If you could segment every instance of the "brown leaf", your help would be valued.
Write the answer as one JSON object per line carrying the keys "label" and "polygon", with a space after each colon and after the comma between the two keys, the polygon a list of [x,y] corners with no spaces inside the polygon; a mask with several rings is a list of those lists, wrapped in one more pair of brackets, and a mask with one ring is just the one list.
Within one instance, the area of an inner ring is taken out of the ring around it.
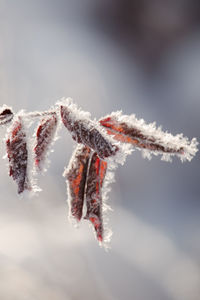
{"label": "brown leaf", "polygon": [[93,153],[91,159],[89,168],[88,172],[86,190],[86,202],[87,210],[86,214],[85,219],[88,219],[93,225],[96,232],[97,238],[101,243],[103,240],[103,230],[102,207],[102,187],[106,173],[107,167],[107,162],[106,162],[102,160],[98,157],[97,153]]}
{"label": "brown leaf", "polygon": [[64,173],[63,176],[67,178],[69,203],[71,215],[78,221],[80,221],[82,214],[83,204],[84,200],[85,188],[87,173],[89,159],[91,150],[83,145],[78,145],[74,152],[74,153],[70,162],[68,168]]}
{"label": "brown leaf", "polygon": [[9,159],[9,171],[10,171],[9,175],[13,177],[13,180],[17,182],[18,188],[18,194],[22,193],[26,189],[30,190],[29,180],[28,179],[27,174],[27,170],[28,154],[26,140],[26,135],[21,117],[19,116],[17,120],[13,123],[10,132],[9,130],[8,138],[6,142],[8,159]]}
{"label": "brown leaf", "polygon": [[[105,128],[106,128],[108,134],[113,136],[116,140],[121,142],[124,143],[129,143],[139,148],[146,149],[152,151],[164,153],[173,153],[182,154],[183,152],[183,147],[179,147],[177,150],[177,147],[172,147],[168,146],[163,143],[161,143],[160,139],[155,136],[151,135],[149,135],[142,130],[141,128],[137,128],[137,126],[131,125],[127,121],[127,124],[124,120],[123,122],[118,120],[117,117],[111,116],[109,116],[99,121],[101,125]],[[166,133],[163,133],[163,137],[164,135]]]}
{"label": "brown leaf", "polygon": [[4,107],[0,108],[0,125],[3,125],[9,123],[13,118],[13,113],[11,109],[12,108],[10,108],[6,106],[2,106]]}
{"label": "brown leaf", "polygon": [[43,164],[46,157],[47,152],[54,137],[57,125],[57,119],[56,115],[51,115],[53,116],[47,117],[42,119],[37,129],[36,136],[36,146],[34,147],[35,157],[35,164],[40,171],[42,168],[42,164]]}
{"label": "brown leaf", "polygon": [[93,122],[88,118],[79,117],[80,112],[78,114],[71,109],[70,107],[61,105],[60,108],[62,121],[65,126],[71,133],[73,138],[77,143],[81,143],[97,152],[98,156],[103,159],[107,157],[115,155],[119,149],[115,144],[114,146],[108,136],[107,138],[105,134],[98,129],[98,124]]}

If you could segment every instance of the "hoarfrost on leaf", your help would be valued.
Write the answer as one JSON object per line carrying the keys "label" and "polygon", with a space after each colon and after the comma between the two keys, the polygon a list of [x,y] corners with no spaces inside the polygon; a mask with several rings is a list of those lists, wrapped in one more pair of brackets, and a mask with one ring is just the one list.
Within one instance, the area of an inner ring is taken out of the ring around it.
{"label": "hoarfrost on leaf", "polygon": [[[68,193],[69,215],[70,219],[79,222],[82,218],[89,221],[93,228],[96,236],[100,244],[107,248],[107,242],[109,242],[112,232],[108,229],[107,224],[106,213],[110,208],[107,203],[108,193],[110,190],[110,183],[114,181],[114,172],[118,164],[124,164],[127,156],[137,149],[142,151],[143,157],[151,158],[152,155],[161,155],[161,160],[172,161],[173,156],[180,158],[182,162],[193,158],[198,150],[197,147],[198,143],[196,137],[191,140],[181,134],[173,135],[162,130],[161,127],[156,128],[156,123],[146,124],[143,119],[138,119],[133,115],[123,115],[121,111],[114,112],[98,120],[92,120],[90,113],[82,110],[69,98],[60,101],[48,111],[27,113],[22,111],[14,115],[12,108],[4,105],[0,108],[0,124],[2,127],[10,125],[7,131],[6,143],[7,155],[9,163],[9,174],[17,184],[18,188],[18,193],[21,194],[26,190],[34,192],[38,190],[31,175],[35,166],[37,170],[36,174],[44,170],[44,163],[47,159],[50,148],[56,139],[58,128],[62,123],[67,129],[77,144],[69,163],[63,174],[66,180]],[[37,117],[40,120],[35,132],[35,139],[34,144],[28,135],[30,125]],[[84,207],[86,211],[84,214]]]}
{"label": "hoarfrost on leaf", "polygon": [[18,186],[18,192],[19,194],[23,192],[25,190],[30,190],[31,188],[28,176],[27,175],[28,154],[27,147],[26,138],[26,134],[23,122],[21,117],[20,116],[16,116],[16,117],[8,132],[8,134],[6,142],[7,150],[7,154],[9,161],[9,174],[17,184]]}
{"label": "hoarfrost on leaf", "polygon": [[34,149],[35,155],[35,165],[38,170],[42,171],[45,160],[49,149],[53,141],[56,132],[57,126],[57,119],[56,115],[52,115],[51,117],[47,116],[45,117],[41,120],[37,129],[36,136],[36,141]]}

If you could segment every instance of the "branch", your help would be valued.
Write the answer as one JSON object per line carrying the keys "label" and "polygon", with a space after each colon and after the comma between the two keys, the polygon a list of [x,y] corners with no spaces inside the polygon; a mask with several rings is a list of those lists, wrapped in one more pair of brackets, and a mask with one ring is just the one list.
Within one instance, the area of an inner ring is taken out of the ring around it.
{"label": "branch", "polygon": [[[146,124],[143,119],[138,120],[134,115],[123,115],[122,112],[114,112],[98,121],[91,119],[90,113],[82,111],[75,105],[71,99],[63,99],[56,103],[54,107],[47,111],[41,112],[31,112],[27,113],[23,110],[17,113],[13,112],[12,108],[4,105],[0,108],[0,125],[7,127],[6,146],[9,165],[9,174],[17,184],[19,195],[26,190],[31,191],[38,191],[34,184],[32,178],[44,170],[44,164],[47,159],[48,153],[50,148],[55,141],[61,124],[66,128],[78,145],[77,146],[66,169],[62,175],[66,178],[68,193],[69,213],[69,217],[77,222],[82,219],[84,206],[86,206],[86,212],[84,219],[89,220],[92,224],[98,240],[100,244],[104,244],[109,240],[111,233],[105,229],[103,213],[108,210],[109,206],[105,204],[107,187],[113,177],[113,171],[119,163],[124,164],[127,154],[131,154],[134,149],[142,150],[144,157],[151,158],[152,155],[161,155],[161,160],[172,161],[173,156],[180,158],[182,162],[193,158],[198,150],[197,147],[198,143],[195,137],[190,141],[181,134],[175,136],[156,127],[156,123]],[[27,138],[30,125],[34,119],[39,119],[39,123],[36,128],[34,136],[34,143],[31,143]],[[29,174],[28,169],[35,170]],[[31,159],[32,155],[34,159],[32,163]]]}

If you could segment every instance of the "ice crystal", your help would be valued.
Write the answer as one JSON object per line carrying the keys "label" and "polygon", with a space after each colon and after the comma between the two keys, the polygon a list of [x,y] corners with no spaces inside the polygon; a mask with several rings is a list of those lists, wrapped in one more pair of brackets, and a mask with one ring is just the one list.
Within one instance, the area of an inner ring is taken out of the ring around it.
{"label": "ice crystal", "polygon": [[151,154],[157,155],[160,154],[162,155],[162,160],[171,161],[171,156],[177,155],[182,161],[188,160],[190,161],[197,152],[197,147],[198,143],[195,137],[190,141],[185,137],[181,134],[173,135],[167,132],[163,132],[160,127],[156,128],[156,123],[146,124],[143,119],[138,120],[134,115],[127,116],[122,114],[121,110],[120,112],[116,112],[100,120],[100,124],[106,129],[108,134],[113,136],[117,140],[123,143],[128,143],[141,150],[143,150],[143,154],[149,158],[151,158]]}
{"label": "ice crystal", "polygon": [[37,129],[36,136],[36,144],[34,148],[35,156],[35,165],[40,171],[43,169],[43,165],[47,155],[47,153],[54,138],[57,127],[57,119],[56,115],[49,116],[47,116],[42,119]]}
{"label": "ice crystal", "polygon": [[8,135],[6,142],[7,150],[7,154],[9,161],[9,175],[13,177],[13,180],[17,182],[18,188],[18,194],[22,193],[26,189],[30,190],[31,188],[29,182],[28,176],[27,176],[28,154],[26,139],[26,133],[25,131],[23,122],[21,117],[17,116],[14,121],[9,130]]}
{"label": "ice crystal", "polygon": [[90,157],[91,149],[83,145],[78,145],[75,150],[69,163],[68,167],[63,174],[63,176],[67,179],[68,189],[68,196],[69,210],[70,214],[69,217],[73,217],[78,221],[80,221],[82,214],[83,206],[84,202],[85,190],[86,181],[87,177],[87,173],[88,165]]}
{"label": "ice crystal", "polygon": [[103,159],[107,157],[115,155],[119,148],[113,142],[111,138],[107,136],[98,123],[91,120],[89,113],[82,112],[81,110],[78,110],[76,105],[72,102],[67,102],[66,105],[60,105],[61,116],[63,123],[72,135],[72,138],[77,142],[85,145],[92,149],[97,153],[99,157]]}
{"label": "ice crystal", "polygon": [[[6,141],[7,155],[9,163],[9,174],[17,184],[19,195],[26,190],[38,191],[34,185],[28,170],[33,170],[32,164],[34,164],[38,172],[42,172],[47,155],[50,147],[56,139],[57,128],[62,124],[67,128],[73,139],[78,143],[73,153],[68,166],[63,173],[67,183],[69,211],[69,218],[79,222],[82,218],[89,221],[93,226],[97,239],[102,246],[110,240],[111,231],[106,228],[106,218],[105,213],[110,208],[107,202],[107,194],[110,189],[109,184],[114,181],[114,171],[119,163],[124,164],[127,154],[131,154],[134,149],[138,149],[142,151],[144,157],[151,158],[151,154],[160,155],[162,160],[171,161],[172,156],[176,156],[180,158],[182,162],[186,160],[190,161],[196,155],[198,142],[194,137],[190,142],[183,134],[173,135],[167,132],[162,131],[161,127],[156,128],[156,123],[146,124],[143,119],[138,119],[133,115],[123,115],[121,111],[114,112],[98,121],[92,120],[89,112],[85,112],[78,108],[76,104],[70,99],[61,99],[51,110],[43,112],[38,112],[26,113],[22,111],[15,115],[11,108],[5,105],[0,108],[0,125],[6,126],[10,123],[7,133]],[[28,129],[35,118],[39,118],[40,120],[36,130],[34,145],[28,138]],[[32,162],[31,157],[34,158]]]}

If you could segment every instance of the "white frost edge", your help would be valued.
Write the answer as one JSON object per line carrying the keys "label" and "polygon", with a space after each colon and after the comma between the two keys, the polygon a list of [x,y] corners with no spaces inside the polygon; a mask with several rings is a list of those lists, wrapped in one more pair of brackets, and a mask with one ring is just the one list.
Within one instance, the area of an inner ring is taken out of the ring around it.
{"label": "white frost edge", "polygon": [[69,109],[71,117],[75,122],[78,119],[85,121],[87,121],[86,120],[90,122],[91,114],[88,112],[83,111],[80,107],[79,109],[76,103],[75,104],[72,98],[66,98],[62,97],[59,101],[56,102],[56,107],[57,105],[59,109],[60,106],[67,106],[68,110]]}
{"label": "white frost edge", "polygon": [[[41,165],[41,171],[35,164],[33,161],[33,171],[35,177],[38,173],[44,175],[46,171],[47,172],[51,162],[49,158],[50,153],[54,152],[54,150],[52,149],[55,143],[59,138],[60,140],[60,136],[58,136],[58,133],[61,128],[61,123],[59,115],[56,113],[57,124],[56,125],[52,134],[50,143],[49,143],[47,148],[44,154],[45,158],[42,162]],[[41,122],[41,120],[40,120],[37,125],[33,134],[32,141],[32,149],[36,146],[37,143],[36,138],[37,129]],[[51,116],[48,115],[47,116],[43,116],[42,119],[47,119]],[[35,161],[35,155],[34,151],[32,150],[33,154],[34,159]],[[51,110],[52,112],[52,109]]]}
{"label": "white frost edge", "polygon": [[115,182],[115,171],[120,163],[122,166],[125,162],[127,155],[129,155],[135,150],[128,144],[121,144],[119,141],[118,145],[119,149],[115,156],[111,156],[103,160],[107,162],[107,168],[106,173],[101,191],[102,193],[102,211],[103,229],[104,227],[103,236],[103,242],[98,241],[100,246],[104,248],[105,250],[109,250],[111,248],[110,244],[111,238],[113,233],[111,228],[109,226],[109,212],[113,210],[108,203],[107,204],[109,198],[108,195],[111,190],[111,186],[110,185]]}
{"label": "white frost edge", "polygon": [[[28,180],[28,185],[30,188],[30,190],[25,190],[18,196],[23,198],[26,194],[30,197],[37,195],[37,193],[42,190],[37,186],[36,181],[32,174],[33,174],[32,169],[33,171],[33,162],[32,149],[30,148],[32,144],[30,134],[29,136],[28,128],[31,126],[32,122],[24,117],[25,116],[25,112],[24,110],[20,110],[13,118],[12,122],[8,128],[4,140],[5,144],[8,138],[10,138],[10,134],[12,133],[13,126],[15,122],[19,120],[19,118],[21,118],[23,129],[25,133],[26,137],[26,145],[28,154],[26,175]],[[6,155],[2,158],[4,159],[9,157],[6,151]],[[9,173],[9,160],[7,164],[8,171]]]}
{"label": "white frost edge", "polygon": [[81,219],[79,222],[72,216],[71,211],[71,202],[72,198],[70,193],[70,189],[69,182],[67,178],[67,175],[69,171],[70,171],[73,166],[75,157],[77,156],[77,153],[81,153],[83,148],[85,148],[85,146],[81,144],[78,144],[74,149],[71,157],[67,167],[64,168],[64,171],[62,175],[65,178],[67,187],[67,195],[68,213],[68,219],[71,224],[75,227],[78,228],[81,222]]}
{"label": "white frost edge", "polygon": [[187,137],[184,137],[182,133],[174,136],[170,133],[162,131],[162,127],[160,126],[156,129],[156,122],[151,123],[147,124],[143,119],[137,119],[134,114],[130,115],[122,115],[122,111],[115,112],[110,113],[112,114],[104,117],[105,118],[110,116],[120,122],[125,122],[128,126],[133,127],[141,131],[142,134],[150,138],[152,137],[156,139],[156,143],[157,143],[165,147],[173,148],[173,149],[177,150],[183,146],[184,154],[176,153],[163,153],[160,151],[156,151],[145,149],[141,149],[136,146],[137,149],[141,150],[144,158],[152,159],[152,154],[156,155],[162,155],[161,160],[168,161],[172,161],[172,156],[178,156],[182,162],[186,161],[186,160],[190,161],[194,157],[198,150],[197,146],[199,144],[196,138],[193,138],[190,142]]}
{"label": "white frost edge", "polygon": [[68,109],[70,113],[70,118],[75,121],[74,122],[78,120],[81,120],[88,125],[88,130],[92,130],[93,128],[97,129],[104,139],[114,146],[118,146],[119,147],[119,151],[117,151],[115,155],[102,159],[109,162],[110,161],[114,161],[118,163],[123,165],[126,159],[127,155],[131,154],[132,153],[132,149],[131,145],[127,144],[123,144],[115,140],[112,136],[108,135],[105,128],[99,124],[99,121],[95,119],[91,121],[91,114],[88,112],[86,112],[79,108],[78,107],[71,98],[63,98],[55,104],[59,107],[63,105],[63,106],[67,106]]}
{"label": "white frost edge", "polygon": [[[116,170],[118,166],[118,162],[113,159],[109,159],[108,161],[107,159],[107,169],[102,188],[102,205],[103,203],[102,214],[104,233],[104,238],[102,243],[98,243],[101,245],[99,246],[103,246],[105,250],[109,250],[111,248],[110,244],[111,238],[113,233],[111,228],[109,226],[109,212],[113,210],[107,202],[108,202],[109,197],[108,195],[111,190],[111,184],[115,182],[115,170]],[[120,160],[120,164],[124,164],[125,160],[123,155],[123,163]],[[133,149],[132,148],[130,152],[130,147],[128,153],[127,151],[127,155],[131,153]]]}

